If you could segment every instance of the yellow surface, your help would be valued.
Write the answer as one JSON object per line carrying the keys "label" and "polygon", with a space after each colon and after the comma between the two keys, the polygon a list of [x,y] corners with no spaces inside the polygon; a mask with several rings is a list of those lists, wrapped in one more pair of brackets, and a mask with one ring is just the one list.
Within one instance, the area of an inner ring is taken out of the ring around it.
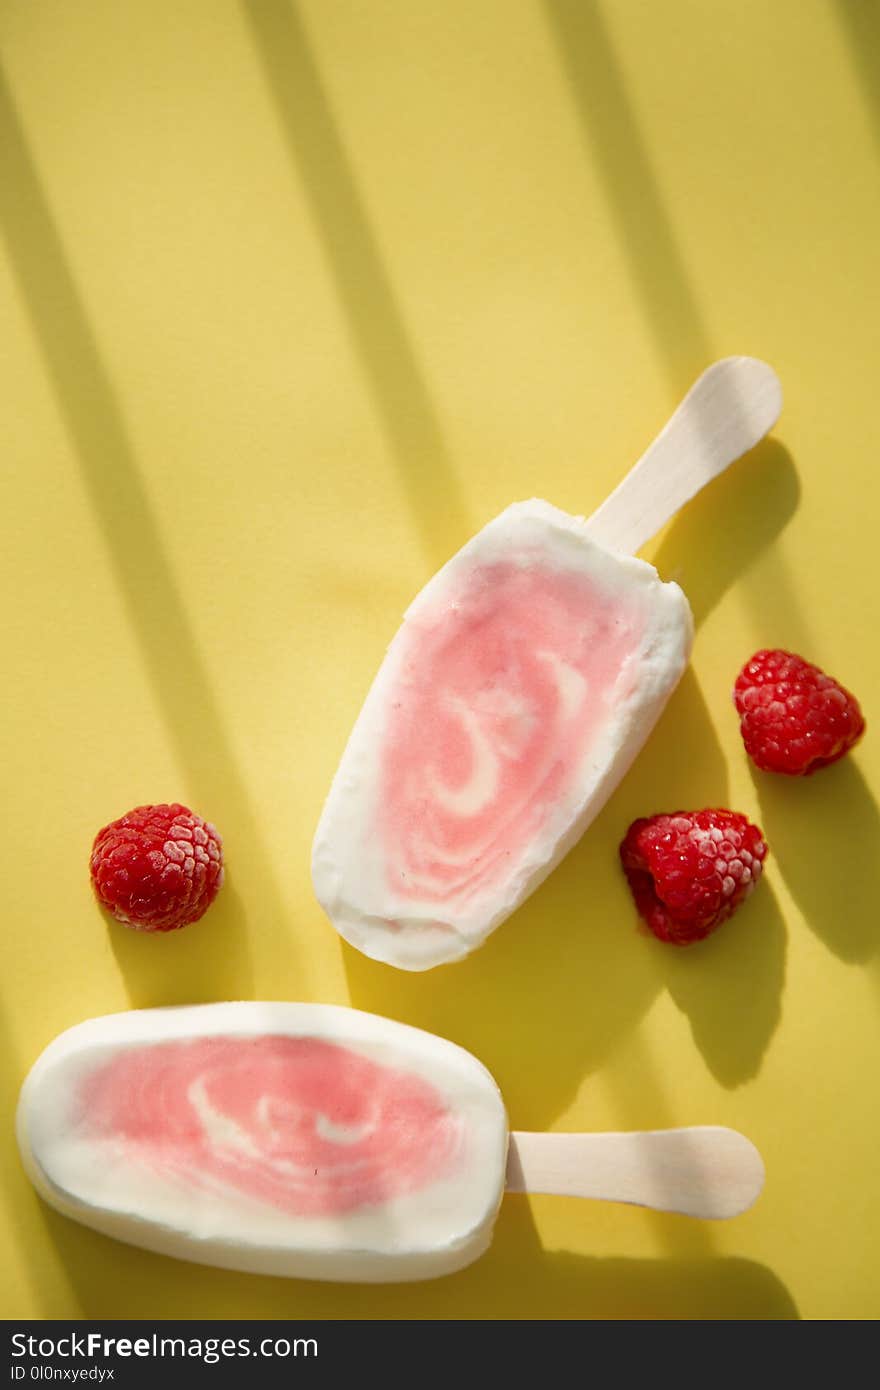
{"label": "yellow surface", "polygon": [[[880,13],[868,0],[662,0],[369,0],[5,1],[0,6],[0,346],[5,716],[0,731],[4,783],[3,1140],[4,1316],[876,1318],[880,1314],[877,1074],[880,1070],[878,499],[880,339]],[[200,1269],[114,1244],[43,1209],[20,1174],[10,1132],[16,1090],[31,1061],[57,1031],[98,1012],[233,996],[345,1001],[447,1034],[482,1057],[501,1083],[515,1128],[594,1129],[723,1122],[748,1132],[767,1158],[767,1192],[752,1214],[718,1227],[562,1199],[506,1200],[490,1254],[461,1275],[423,1286],[362,1289],[292,1283]],[[308,870],[311,833],[348,730],[404,606],[441,561],[508,502],[537,493],[576,513],[595,507],[651,438],[700,368],[731,351],[763,356],[780,371],[787,403],[775,437],[718,482],[647,553],[688,591],[699,623],[692,668],[635,768],[585,840],[540,892],[470,961],[419,977],[400,975],[343,948],[313,899]],[[679,954],[639,935],[615,855],[620,835],[635,814],[715,803],[733,805],[762,823],[773,853],[765,883],[738,919],[702,949]],[[139,802],[179,798],[217,822],[227,841],[229,884],[204,923],[168,940],[141,938],[105,922],[89,895],[86,862],[95,829]],[[728,695],[739,662],[765,643],[799,648],[860,692],[872,730],[854,758],[803,784],[750,772]]]}

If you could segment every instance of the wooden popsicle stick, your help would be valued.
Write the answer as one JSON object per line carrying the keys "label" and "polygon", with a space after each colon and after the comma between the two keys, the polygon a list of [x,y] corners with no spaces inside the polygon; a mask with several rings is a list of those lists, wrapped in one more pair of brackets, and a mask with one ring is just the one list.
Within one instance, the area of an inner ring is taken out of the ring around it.
{"label": "wooden popsicle stick", "polygon": [[656,439],[609,497],[586,522],[591,537],[612,550],[633,555],[697,492],[755,444],[776,424],[782,405],[782,388],[774,369],[758,359],[742,356],[719,360],[700,376]]}
{"label": "wooden popsicle stick", "polygon": [[764,1164],[755,1146],[741,1134],[728,1128],[709,1126],[656,1131],[594,1134],[511,1133],[507,1169],[507,1191],[565,1195],[630,1204],[707,1219],[722,1219],[741,1214],[755,1202],[764,1184]]}

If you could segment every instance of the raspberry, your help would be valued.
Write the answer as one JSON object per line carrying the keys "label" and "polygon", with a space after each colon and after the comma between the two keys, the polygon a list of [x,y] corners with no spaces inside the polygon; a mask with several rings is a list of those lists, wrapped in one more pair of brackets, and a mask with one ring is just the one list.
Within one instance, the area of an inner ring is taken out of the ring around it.
{"label": "raspberry", "polygon": [[168,932],[198,921],[213,901],[223,881],[222,841],[215,827],[177,803],[139,806],[99,831],[94,841],[90,862],[91,880],[99,902],[127,927],[148,932]]}
{"label": "raspberry", "polygon": [[640,914],[658,939],[683,947],[705,938],[728,918],[750,894],[760,876],[767,850],[761,831],[740,814],[719,808],[657,815],[633,821],[620,847],[621,862]]}
{"label": "raspberry", "polygon": [[856,697],[819,669],[795,654],[779,649],[758,651],[743,668],[736,681],[733,696],[741,722],[741,732],[747,753],[759,768],[792,776],[808,775],[837,761],[860,739],[866,725]]}

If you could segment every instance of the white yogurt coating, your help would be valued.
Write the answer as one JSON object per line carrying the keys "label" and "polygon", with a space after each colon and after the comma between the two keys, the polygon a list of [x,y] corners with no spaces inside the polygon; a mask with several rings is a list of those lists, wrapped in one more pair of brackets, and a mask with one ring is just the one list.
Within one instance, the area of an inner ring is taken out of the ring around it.
{"label": "white yogurt coating", "polygon": [[583,834],[630,767],[686,667],[694,629],[688,602],[677,584],[663,582],[649,563],[608,550],[590,539],[585,523],[538,499],[513,505],[486,526],[434,576],[411,604],[378,672],[348,741],[321,816],[313,845],[312,872],[316,895],[339,933],[368,956],[415,972],[461,958],[477,947],[533,892]]}
{"label": "white yogurt coating", "polygon": [[391,1282],[425,1279],[453,1272],[477,1258],[488,1246],[505,1182],[508,1130],[504,1104],[493,1078],[469,1052],[429,1033],[349,1008],[316,1004],[234,1002],[187,1007],[143,1010],[92,1019],[64,1032],[45,1049],[23,1083],[16,1131],[25,1171],[43,1199],[65,1215],[116,1239],[181,1259],[251,1272],[332,1281]]}

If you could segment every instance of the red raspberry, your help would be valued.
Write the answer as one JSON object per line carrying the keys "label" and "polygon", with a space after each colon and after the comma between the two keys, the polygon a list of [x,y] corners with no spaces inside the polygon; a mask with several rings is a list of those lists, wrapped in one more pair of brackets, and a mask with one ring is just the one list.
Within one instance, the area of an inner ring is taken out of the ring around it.
{"label": "red raspberry", "polygon": [[634,821],[620,846],[621,862],[640,914],[658,939],[682,946],[704,939],[726,920],[752,891],[761,874],[767,850],[761,831],[742,815],[723,809],[709,809],[658,815]]}
{"label": "red raspberry", "polygon": [[741,720],[741,732],[747,753],[759,768],[792,776],[807,775],[840,759],[864,733],[865,723],[857,698],[818,668],[786,650],[764,650],[758,651],[743,668],[735,683],[733,699]]}
{"label": "red raspberry", "polygon": [[213,901],[223,881],[222,841],[215,827],[180,804],[141,805],[99,831],[93,845],[90,862],[92,883],[99,901],[119,921],[136,930],[165,933],[198,921]]}

